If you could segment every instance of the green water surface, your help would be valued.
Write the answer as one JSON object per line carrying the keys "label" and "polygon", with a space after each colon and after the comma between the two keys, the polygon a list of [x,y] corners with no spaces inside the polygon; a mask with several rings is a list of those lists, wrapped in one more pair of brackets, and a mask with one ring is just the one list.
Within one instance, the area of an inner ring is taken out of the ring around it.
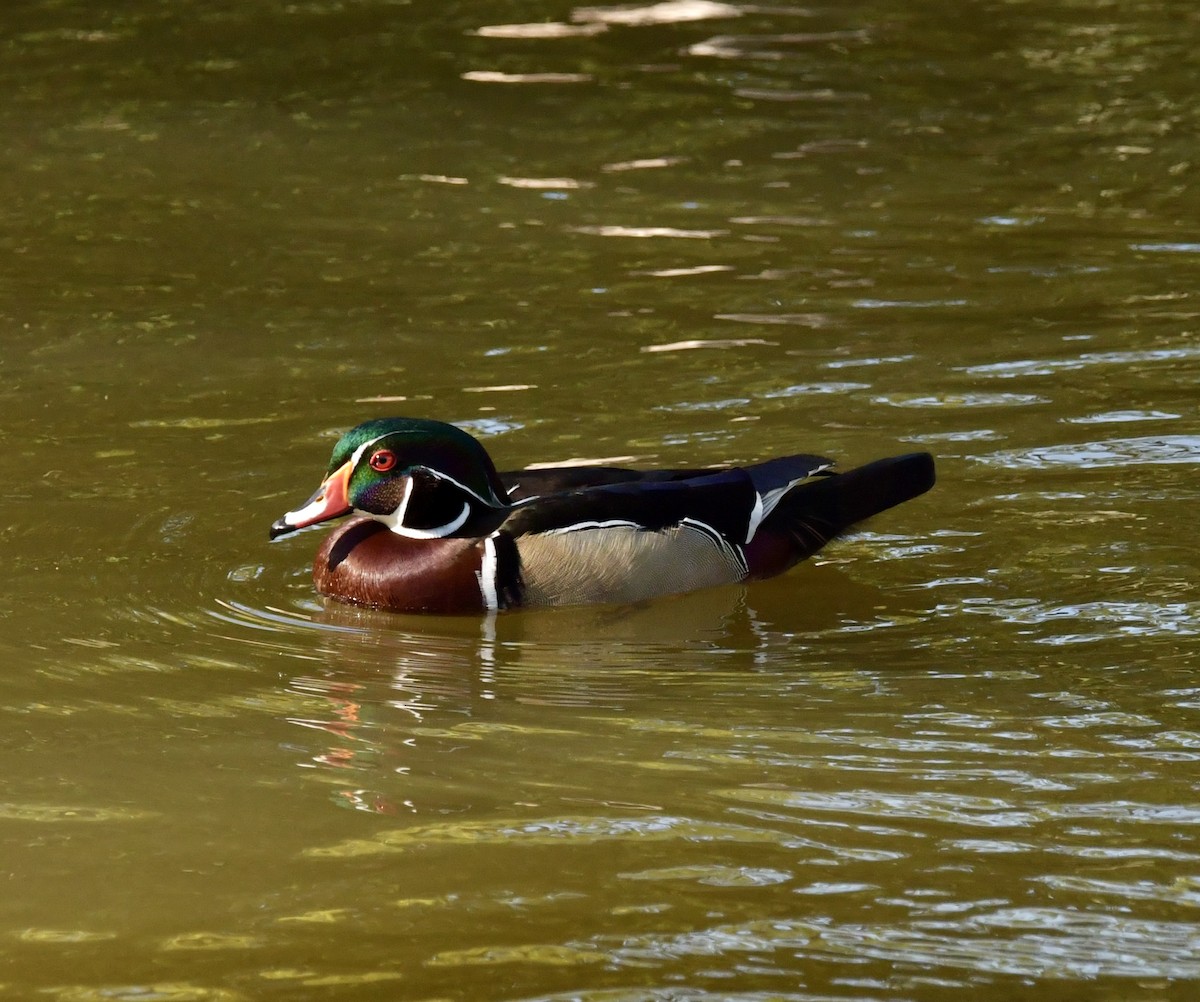
{"label": "green water surface", "polygon": [[[667,3],[585,8],[531,1],[10,0],[0,16],[0,530],[6,573],[0,591],[0,998],[63,1000],[573,1000],[611,1002],[1191,999],[1200,980],[1200,613],[1195,525],[1200,489],[1196,43],[1200,20],[1193,2]],[[313,491],[340,430],[393,412],[455,421],[479,434],[502,468],[578,458],[667,466],[747,462],[807,450],[853,464],[919,447],[938,456],[939,486],[781,579],[637,607],[446,619],[394,616],[323,604],[308,578],[318,532],[267,543],[267,526]]]}

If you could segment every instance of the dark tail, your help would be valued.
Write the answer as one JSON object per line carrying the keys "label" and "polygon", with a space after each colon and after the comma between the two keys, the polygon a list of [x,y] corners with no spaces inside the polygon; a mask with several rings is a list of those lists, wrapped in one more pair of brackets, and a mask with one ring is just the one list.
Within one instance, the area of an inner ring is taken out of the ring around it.
{"label": "dark tail", "polygon": [[927,453],[913,453],[875,461],[844,473],[835,474],[799,486],[786,496],[762,527],[775,534],[787,533],[798,552],[794,552],[792,562],[805,558],[857,523],[929,491],[935,482],[934,459]]}
{"label": "dark tail", "polygon": [[836,535],[855,524],[928,491],[935,483],[934,459],[927,453],[913,453],[876,461],[846,472],[831,476],[795,491],[784,503],[794,500],[794,507],[788,505],[796,514],[811,519],[818,519]]}

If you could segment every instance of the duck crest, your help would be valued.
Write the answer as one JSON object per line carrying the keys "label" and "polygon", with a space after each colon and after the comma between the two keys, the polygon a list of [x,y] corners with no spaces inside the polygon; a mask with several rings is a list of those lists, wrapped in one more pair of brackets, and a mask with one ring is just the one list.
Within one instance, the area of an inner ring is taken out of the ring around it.
{"label": "duck crest", "polygon": [[393,417],[366,422],[349,431],[336,446],[324,481],[308,502],[272,525],[272,537],[354,512],[357,516],[332,533],[320,548],[313,567],[318,592],[346,602],[408,612],[465,613],[530,606],[631,602],[780,574],[860,521],[929,490],[935,479],[933,459],[926,452],[897,456],[838,474],[825,458],[801,453],[743,467],[641,471],[612,467],[566,467],[499,473],[481,444],[461,429],[435,421]]}

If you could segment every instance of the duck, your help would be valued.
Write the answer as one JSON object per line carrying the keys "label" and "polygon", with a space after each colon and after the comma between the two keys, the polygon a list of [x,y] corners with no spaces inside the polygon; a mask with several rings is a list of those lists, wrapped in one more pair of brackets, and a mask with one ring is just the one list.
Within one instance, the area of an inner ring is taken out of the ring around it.
{"label": "duck", "polygon": [[480,440],[456,425],[430,419],[394,417],[368,420],[347,431],[335,445],[322,483],[307,501],[271,524],[270,539],[350,515],[324,539],[313,562],[313,582],[318,593],[349,604],[406,613],[483,614],[516,609],[605,603],[623,605],[782,574],[860,522],[928,491],[935,483],[934,457],[923,451],[892,456],[841,473],[822,455],[795,454],[739,466],[639,470],[615,466],[563,466],[499,472]]}

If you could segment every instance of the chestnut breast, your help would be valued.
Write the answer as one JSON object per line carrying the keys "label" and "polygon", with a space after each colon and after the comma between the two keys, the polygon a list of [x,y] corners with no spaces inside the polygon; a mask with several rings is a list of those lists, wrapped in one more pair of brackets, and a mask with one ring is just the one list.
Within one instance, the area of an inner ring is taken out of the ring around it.
{"label": "chestnut breast", "polygon": [[453,538],[415,539],[398,535],[371,518],[357,518],[328,536],[315,557],[313,575],[318,592],[349,603],[399,611],[455,614],[481,612],[485,608],[478,576],[482,561],[481,540]]}

